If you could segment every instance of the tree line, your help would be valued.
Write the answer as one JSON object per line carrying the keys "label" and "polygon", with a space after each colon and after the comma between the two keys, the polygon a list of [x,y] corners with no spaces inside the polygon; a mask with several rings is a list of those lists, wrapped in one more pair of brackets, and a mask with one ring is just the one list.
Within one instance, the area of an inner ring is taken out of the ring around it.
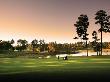
{"label": "tree line", "polygon": [[[62,43],[52,42],[46,43],[45,40],[39,40],[35,39],[30,42],[32,43],[28,43],[28,41],[26,40],[21,39],[17,40],[17,45],[14,46],[13,44],[16,42],[12,39],[13,40],[8,41],[4,41],[0,40],[0,52],[1,52],[5,51],[3,52],[10,51],[14,52],[16,51],[18,52],[27,51],[25,52],[29,51],[33,53],[45,53],[43,54],[47,53],[51,55],[60,54],[73,54],[78,53],[79,50],[85,50],[87,46],[86,47],[86,42],[82,42],[70,43],[66,43],[60,44]],[[100,51],[100,44],[98,41],[99,45],[97,43],[97,47],[96,44],[96,35],[95,30],[93,33],[95,36],[92,37],[95,38],[95,40],[91,42],[88,42],[88,44],[89,50],[93,50],[97,52],[98,51]],[[104,49],[110,48],[110,42],[103,42],[102,44],[102,48],[106,48]]]}
{"label": "tree line", "polygon": [[[99,51],[101,53],[98,55],[102,55],[103,42],[102,44],[103,40],[102,42],[102,32],[106,32],[105,33],[109,32],[110,34],[110,17],[107,13],[107,12],[103,10],[100,10],[96,12],[95,16],[95,20],[96,20],[95,24],[99,24],[100,26],[99,30],[97,31],[99,31],[101,35],[101,40],[100,38],[101,42],[100,43],[96,41],[100,40],[97,38],[97,32],[95,31],[93,31],[92,35],[94,40],[93,44],[94,43],[93,45],[96,51],[97,51],[97,56]],[[79,39],[77,38],[79,37],[81,39],[85,41],[86,41],[87,57],[88,55],[88,43],[87,42],[89,38],[86,36],[90,35],[87,33],[87,30],[89,26],[89,19],[87,15],[83,14],[82,14],[78,17],[78,21],[75,22],[77,23],[73,25],[76,27],[76,30],[78,37],[77,37],[73,38],[75,39]]]}

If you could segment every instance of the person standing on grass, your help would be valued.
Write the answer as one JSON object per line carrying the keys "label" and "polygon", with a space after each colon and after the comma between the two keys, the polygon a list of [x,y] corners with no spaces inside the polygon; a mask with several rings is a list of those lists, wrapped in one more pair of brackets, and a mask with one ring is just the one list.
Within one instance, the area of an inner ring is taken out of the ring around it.
{"label": "person standing on grass", "polygon": [[65,60],[68,60],[68,58],[69,57],[65,56]]}
{"label": "person standing on grass", "polygon": [[58,59],[59,61],[59,57],[58,55]]}

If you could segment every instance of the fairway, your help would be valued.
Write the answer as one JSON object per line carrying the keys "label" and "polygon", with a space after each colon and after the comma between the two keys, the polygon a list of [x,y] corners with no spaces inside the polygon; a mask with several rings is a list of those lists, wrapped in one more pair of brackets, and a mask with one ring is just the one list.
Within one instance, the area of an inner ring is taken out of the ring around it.
{"label": "fairway", "polygon": [[48,73],[51,72],[49,73],[56,72],[56,73],[59,72],[57,73],[74,72],[72,73],[82,72],[86,73],[98,71],[110,71],[110,58],[108,57],[104,58],[100,57],[95,58],[97,57],[69,57],[69,60],[63,60],[61,57],[59,60],[55,57],[51,57],[53,58],[47,58],[49,59],[43,58],[45,59],[31,58],[0,58],[0,74],[14,74],[16,73],[31,72],[47,73],[46,72]]}
{"label": "fairway", "polygon": [[[102,75],[109,74],[110,72],[110,57],[108,56],[106,57],[69,57],[69,59],[67,60],[63,60],[61,57],[59,60],[55,57],[41,59],[37,58],[0,58],[0,76],[9,76],[7,77],[11,76],[15,78],[16,78],[16,75],[18,75],[20,79],[22,74],[22,78],[25,77],[26,77],[26,79],[31,77],[32,75],[32,78],[36,78],[41,77],[39,78],[46,77],[51,78],[55,77],[59,76],[57,77],[62,77],[63,74],[63,77],[70,77],[77,76],[78,78],[83,76],[84,77],[86,78],[88,75]],[[67,75],[69,76],[66,76]]]}

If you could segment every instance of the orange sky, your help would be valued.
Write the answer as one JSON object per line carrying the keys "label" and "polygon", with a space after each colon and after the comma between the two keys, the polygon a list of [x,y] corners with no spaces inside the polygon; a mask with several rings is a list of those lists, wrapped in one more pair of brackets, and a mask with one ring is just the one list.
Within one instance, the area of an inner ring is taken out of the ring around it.
{"label": "orange sky", "polygon": [[[94,15],[99,9],[103,9],[106,10],[110,15],[110,5],[109,7],[110,0],[0,0],[0,39],[5,40],[11,40],[12,38],[15,40],[22,38],[20,39],[25,39],[29,41],[29,42],[34,39],[43,39],[47,42],[52,41],[56,41],[61,43],[68,42],[74,42],[73,37],[77,35],[76,34],[74,24],[76,21],[79,15],[83,13],[88,15],[90,19],[90,25],[88,29],[88,33],[90,33],[90,35],[89,37],[91,41],[91,34],[93,30],[95,30],[99,29],[98,25],[95,25],[94,22],[95,22],[94,17],[95,17]],[[110,40],[109,35],[110,37],[110,34],[104,34],[103,36],[104,40],[103,38],[104,41],[109,41]]]}

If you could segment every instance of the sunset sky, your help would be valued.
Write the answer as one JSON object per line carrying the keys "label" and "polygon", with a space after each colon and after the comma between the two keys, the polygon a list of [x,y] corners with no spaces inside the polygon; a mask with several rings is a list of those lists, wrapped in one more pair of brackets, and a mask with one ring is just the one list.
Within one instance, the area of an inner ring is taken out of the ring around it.
{"label": "sunset sky", "polygon": [[[12,38],[15,40],[21,39],[25,39],[29,41],[29,42],[34,39],[43,39],[47,42],[56,41],[59,43],[69,42],[67,43],[74,42],[73,36],[74,38],[76,35],[76,33],[74,25],[77,20],[78,16],[81,14],[87,14],[89,18],[90,25],[88,29],[89,37],[92,41],[91,34],[93,30],[97,30],[101,27],[99,25],[95,25],[95,21],[94,19],[95,15],[94,15],[98,10],[102,9],[106,11],[110,16],[110,0],[0,0],[0,39],[5,40],[11,40]],[[110,41],[110,34],[104,34],[103,37],[103,41]]]}

